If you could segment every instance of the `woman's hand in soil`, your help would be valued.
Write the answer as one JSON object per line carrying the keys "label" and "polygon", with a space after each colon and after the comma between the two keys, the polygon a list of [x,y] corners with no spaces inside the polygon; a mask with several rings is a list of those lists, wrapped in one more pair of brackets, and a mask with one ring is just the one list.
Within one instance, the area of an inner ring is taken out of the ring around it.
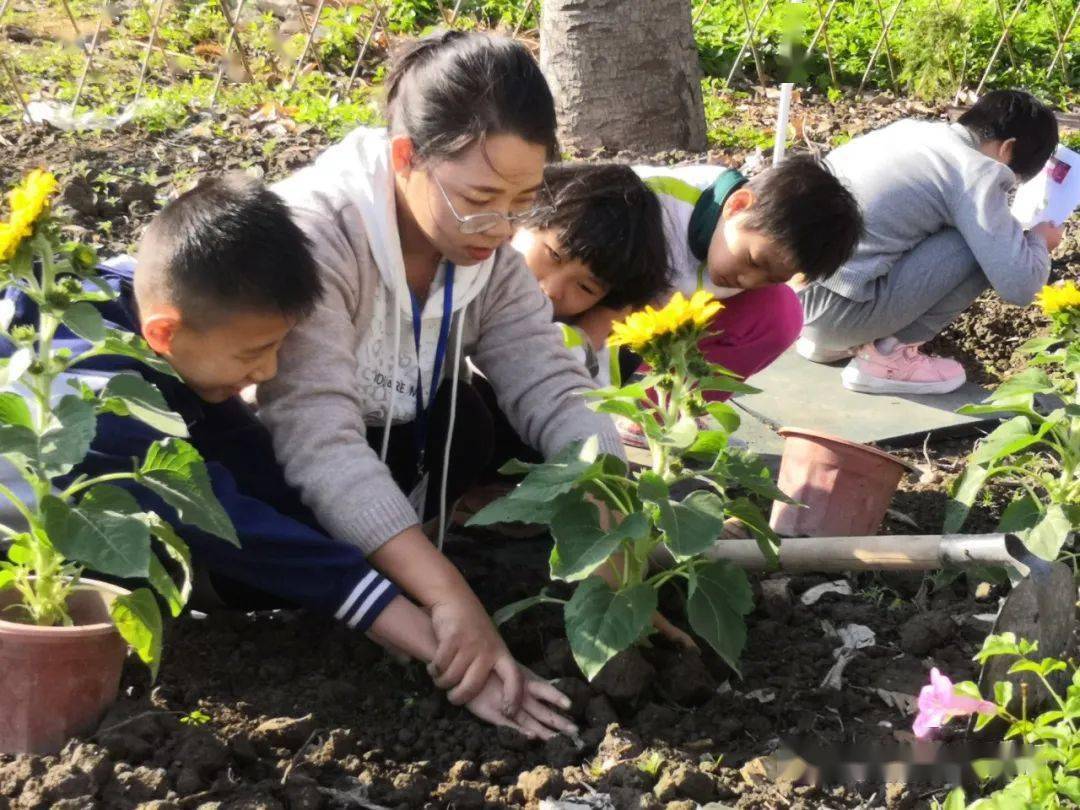
{"label": "woman's hand in soil", "polygon": [[435,655],[428,669],[437,687],[448,690],[447,698],[455,705],[463,705],[477,698],[485,688],[494,673],[500,680],[502,713],[507,717],[514,717],[521,709],[525,691],[525,679],[490,617],[474,594],[466,587],[465,592],[431,606],[431,618],[438,645]]}
{"label": "woman's hand in soil", "polygon": [[510,718],[503,713],[501,704],[504,686],[498,675],[492,673],[478,696],[465,705],[476,717],[496,725],[508,726],[531,738],[545,740],[559,733],[574,735],[578,733],[577,725],[555,709],[568,710],[571,704],[570,700],[553,686],[523,667],[519,668],[525,680],[525,695],[520,710]]}

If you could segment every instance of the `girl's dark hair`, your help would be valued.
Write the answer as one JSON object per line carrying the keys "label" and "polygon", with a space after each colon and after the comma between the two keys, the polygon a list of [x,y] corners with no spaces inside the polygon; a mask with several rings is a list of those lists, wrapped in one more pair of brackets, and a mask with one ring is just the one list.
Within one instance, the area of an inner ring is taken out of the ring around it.
{"label": "girl's dark hair", "polygon": [[1015,139],[1010,167],[1022,181],[1034,177],[1043,167],[1058,144],[1059,132],[1056,117],[1050,109],[1029,93],[1016,90],[995,90],[984,95],[957,120],[983,141]]}
{"label": "girl's dark hair", "polygon": [[391,134],[407,134],[420,158],[451,158],[490,135],[506,134],[519,136],[525,141],[545,147],[549,161],[559,155],[553,97],[536,61],[524,46],[511,39],[474,32],[445,31],[415,40],[396,54],[386,80],[386,112]]}
{"label": "girl's dark hair", "polygon": [[550,165],[544,172],[544,187],[539,202],[550,207],[527,223],[527,227],[543,230],[555,229],[565,257],[583,262],[593,274],[611,288],[601,303],[614,308],[643,306],[671,287],[671,273],[659,200],[629,166],[617,164],[579,164]]}

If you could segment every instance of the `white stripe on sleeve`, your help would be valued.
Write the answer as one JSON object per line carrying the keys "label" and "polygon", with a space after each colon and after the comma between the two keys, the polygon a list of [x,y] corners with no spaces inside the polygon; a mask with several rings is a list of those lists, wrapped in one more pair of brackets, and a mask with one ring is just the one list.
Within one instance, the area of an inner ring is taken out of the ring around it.
{"label": "white stripe on sleeve", "polygon": [[342,604],[335,614],[335,618],[340,620],[346,615],[355,603],[366,590],[374,579],[378,577],[378,572],[373,569],[360,581]]}
{"label": "white stripe on sleeve", "polygon": [[390,580],[384,580],[364,601],[353,616],[348,622],[348,628],[354,628],[363,621],[365,615],[372,606],[391,585]]}

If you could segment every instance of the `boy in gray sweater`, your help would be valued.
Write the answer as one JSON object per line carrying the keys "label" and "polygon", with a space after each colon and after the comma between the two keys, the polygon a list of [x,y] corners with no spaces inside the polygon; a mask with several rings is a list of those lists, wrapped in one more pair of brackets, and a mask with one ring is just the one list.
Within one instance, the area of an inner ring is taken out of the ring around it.
{"label": "boy in gray sweater", "polygon": [[1048,279],[1051,251],[1062,240],[1062,223],[1039,223],[1026,232],[1010,212],[1008,194],[1014,186],[1040,172],[1059,141],[1054,113],[1029,94],[1018,91],[994,91],[984,96],[954,124],[904,120],[858,138],[832,152],[826,162],[852,191],[864,212],[865,233],[853,257],[832,278],[807,285],[799,293],[806,321],[797,349],[808,360],[830,362],[853,356],[842,377],[846,389],[879,394],[929,394],[953,391],[965,382],[964,369],[955,360],[927,355],[918,348],[940,332],[989,287],[1010,304],[1027,305]]}

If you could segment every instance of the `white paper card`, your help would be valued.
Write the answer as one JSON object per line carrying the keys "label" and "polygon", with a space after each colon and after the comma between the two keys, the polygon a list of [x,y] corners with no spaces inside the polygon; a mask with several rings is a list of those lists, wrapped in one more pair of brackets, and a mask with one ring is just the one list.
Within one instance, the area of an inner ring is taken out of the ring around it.
{"label": "white paper card", "polygon": [[1080,204],[1080,155],[1064,146],[1059,145],[1043,170],[1035,177],[1019,187],[1012,208],[1012,212],[1025,228],[1042,222],[1051,222],[1060,227]]}

